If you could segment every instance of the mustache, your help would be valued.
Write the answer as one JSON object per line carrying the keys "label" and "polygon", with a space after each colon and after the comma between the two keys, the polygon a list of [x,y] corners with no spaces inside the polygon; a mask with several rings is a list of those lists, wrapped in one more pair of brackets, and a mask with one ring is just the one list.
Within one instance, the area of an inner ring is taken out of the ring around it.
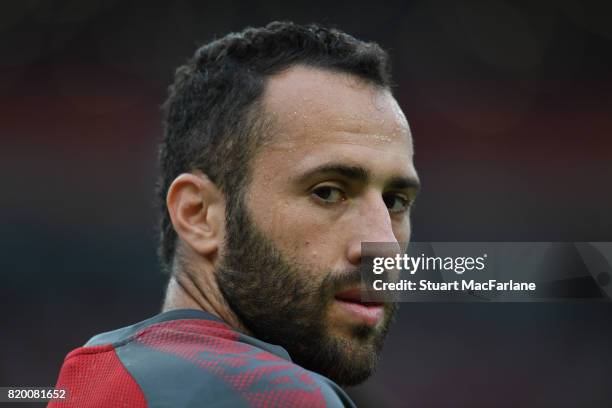
{"label": "mustache", "polygon": [[362,281],[361,274],[359,269],[352,269],[339,273],[330,273],[326,278],[322,286],[328,287],[331,292],[335,293],[345,288],[350,287],[360,286]]}

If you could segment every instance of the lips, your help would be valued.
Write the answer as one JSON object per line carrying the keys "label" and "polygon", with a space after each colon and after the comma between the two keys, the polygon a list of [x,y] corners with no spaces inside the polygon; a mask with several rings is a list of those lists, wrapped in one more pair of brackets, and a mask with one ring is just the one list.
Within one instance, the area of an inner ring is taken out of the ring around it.
{"label": "lips", "polygon": [[338,305],[349,319],[359,323],[374,326],[384,317],[384,310],[383,303],[377,302],[365,302],[361,301],[361,292],[359,288],[353,288],[351,289],[339,292],[335,295],[335,299]]}
{"label": "lips", "polygon": [[358,288],[354,288],[339,292],[335,296],[336,300],[341,300],[346,302],[350,302],[357,303],[368,306],[382,306],[383,303],[379,302],[363,302],[361,299],[361,290]]}

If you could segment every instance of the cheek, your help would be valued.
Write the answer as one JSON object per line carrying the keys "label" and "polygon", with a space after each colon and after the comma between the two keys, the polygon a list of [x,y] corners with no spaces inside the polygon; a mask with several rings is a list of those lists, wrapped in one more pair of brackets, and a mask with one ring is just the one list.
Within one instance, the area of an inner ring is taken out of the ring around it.
{"label": "cheek", "polygon": [[279,249],[307,264],[314,265],[329,261],[341,240],[329,220],[313,210],[311,205],[304,200],[304,202],[282,203],[277,203],[274,208],[270,208],[268,216],[261,220],[266,224],[260,227]]}
{"label": "cheek", "polygon": [[325,255],[324,249],[329,247],[330,243],[328,240],[330,233],[328,225],[320,220],[315,220],[303,213],[295,214],[283,220],[281,223],[277,224],[280,228],[278,236],[278,242],[288,245],[294,253],[301,255],[311,261],[315,261],[319,258]]}

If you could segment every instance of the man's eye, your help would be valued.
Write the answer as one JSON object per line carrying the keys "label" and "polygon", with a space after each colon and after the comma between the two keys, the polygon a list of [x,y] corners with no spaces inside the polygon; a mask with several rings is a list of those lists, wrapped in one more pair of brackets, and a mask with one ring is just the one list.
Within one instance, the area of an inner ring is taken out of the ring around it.
{"label": "man's eye", "polygon": [[327,203],[335,203],[340,201],[344,199],[344,192],[338,188],[330,186],[323,186],[317,188],[313,190],[312,194]]}
{"label": "man's eye", "polygon": [[404,212],[409,208],[411,203],[410,200],[401,195],[395,194],[388,194],[383,196],[383,199],[386,205],[390,212],[397,213]]}

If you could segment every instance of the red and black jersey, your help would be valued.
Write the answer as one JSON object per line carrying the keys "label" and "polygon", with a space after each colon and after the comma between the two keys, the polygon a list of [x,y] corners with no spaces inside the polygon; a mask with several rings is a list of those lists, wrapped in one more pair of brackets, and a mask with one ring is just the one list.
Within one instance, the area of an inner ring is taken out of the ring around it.
{"label": "red and black jersey", "polygon": [[234,330],[213,315],[197,310],[173,310],[128,327],[95,336],[84,346],[67,354],[55,388],[67,390],[68,399],[61,401],[52,401],[48,407],[298,407],[354,407],[353,403],[340,387],[329,379],[294,364],[285,349],[258,340]]}

